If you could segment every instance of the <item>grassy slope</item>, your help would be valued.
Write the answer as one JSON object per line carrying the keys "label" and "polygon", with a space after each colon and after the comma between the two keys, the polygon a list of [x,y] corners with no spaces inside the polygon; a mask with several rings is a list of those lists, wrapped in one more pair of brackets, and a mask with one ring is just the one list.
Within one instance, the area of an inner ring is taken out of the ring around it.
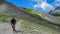
{"label": "grassy slope", "polygon": [[[40,21],[44,21],[44,22],[56,25],[58,24],[51,23],[51,22],[47,20],[42,18],[42,17],[39,16],[40,12],[38,10],[34,10],[29,8],[25,10],[29,13],[30,13],[30,15],[40,20]],[[60,26],[59,24],[58,26]]]}
{"label": "grassy slope", "polygon": [[[45,19],[42,19],[40,16],[38,16],[39,15],[39,12],[38,12],[34,10],[32,11],[31,9],[27,9],[27,12],[30,13],[33,17],[38,18],[39,20],[37,20],[38,21],[38,23],[35,23],[35,22],[31,22],[29,20],[23,19],[21,23],[21,29],[24,30],[25,32],[24,32],[26,34],[30,33],[30,34],[59,34],[59,31],[58,30],[59,30],[59,28],[57,30],[56,27],[59,27],[55,25],[52,25],[52,24],[48,23],[48,21],[45,20]],[[35,11],[33,12],[33,11]],[[34,13],[34,12],[36,12]],[[29,32],[27,33],[27,32]],[[31,11],[31,12],[30,11]]]}
{"label": "grassy slope", "polygon": [[5,12],[0,12],[0,21],[6,23],[8,23],[11,18],[12,17],[13,17],[17,18],[17,22],[19,20],[18,17],[14,16],[10,14],[8,14]]}
{"label": "grassy slope", "polygon": [[[21,23],[20,24],[21,24],[21,28],[20,28],[23,31],[24,31],[23,34],[59,34],[60,31],[59,31],[60,30],[58,26],[47,23],[49,22],[43,19],[40,16],[38,16],[39,12],[36,12],[36,11],[33,12],[31,11],[31,12],[27,12],[30,13],[33,17],[38,18],[37,22],[38,21],[38,23],[35,22],[32,22],[26,19],[21,19],[19,18],[17,21],[20,19],[21,20]],[[7,20],[6,22],[8,21],[7,19],[13,16],[12,15],[6,15],[8,13],[2,12],[0,15],[1,18],[3,19],[0,19],[1,20],[4,22],[4,19]],[[4,18],[2,18],[3,16]],[[56,27],[58,27],[57,29]],[[35,12],[35,13],[34,12]],[[17,17],[16,17],[17,18]]]}
{"label": "grassy slope", "polygon": [[[24,31],[23,34],[56,34],[59,33],[58,29],[55,28],[55,30],[53,29],[54,27],[52,28],[52,26],[50,26],[52,24],[46,23],[45,21],[43,24],[42,22],[39,22],[40,20],[37,20],[38,21],[38,23],[32,22],[26,19],[20,19],[21,22],[20,23],[21,24],[20,30]],[[11,18],[10,16],[6,16],[6,15],[4,15],[5,17]],[[7,19],[5,19],[6,21]],[[19,21],[19,20],[16,20]],[[1,17],[2,17],[2,16]],[[18,18],[19,19],[19,18]],[[4,22],[5,23],[5,22]],[[48,25],[48,26],[47,26]],[[50,27],[51,27],[51,28]],[[56,31],[57,30],[57,31]]]}
{"label": "grassy slope", "polygon": [[[49,26],[52,24],[50,24],[47,26],[48,23],[41,25],[41,23],[37,23],[37,24],[33,22],[28,21],[30,20],[23,19],[21,23],[21,27],[20,30],[21,28],[24,32],[24,34],[58,34],[60,33],[52,28],[47,27]],[[44,27],[44,25],[45,25],[45,26]]]}

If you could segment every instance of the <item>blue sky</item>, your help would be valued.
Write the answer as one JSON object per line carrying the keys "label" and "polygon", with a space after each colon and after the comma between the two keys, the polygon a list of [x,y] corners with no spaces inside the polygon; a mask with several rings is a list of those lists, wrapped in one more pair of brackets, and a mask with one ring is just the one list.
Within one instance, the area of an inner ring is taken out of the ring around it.
{"label": "blue sky", "polygon": [[49,12],[50,10],[54,9],[58,6],[60,6],[60,0],[7,0],[7,1],[12,3],[19,7],[30,8],[43,11],[45,12]]}

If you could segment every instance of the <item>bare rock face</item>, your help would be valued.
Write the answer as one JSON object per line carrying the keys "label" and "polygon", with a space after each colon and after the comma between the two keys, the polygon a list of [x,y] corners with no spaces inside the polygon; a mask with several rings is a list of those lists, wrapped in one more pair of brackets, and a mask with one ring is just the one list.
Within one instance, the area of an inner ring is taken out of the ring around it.
{"label": "bare rock face", "polygon": [[19,8],[14,5],[14,4],[7,2],[3,2],[3,4],[1,4],[0,8],[1,6],[0,10],[1,8],[0,12],[6,12],[7,14],[11,14],[11,15],[19,17],[23,19],[27,19],[31,21],[32,21],[36,22],[34,21],[38,22],[36,18],[33,17],[22,8]]}
{"label": "bare rock face", "polygon": [[6,1],[4,0],[0,0],[0,2]]}

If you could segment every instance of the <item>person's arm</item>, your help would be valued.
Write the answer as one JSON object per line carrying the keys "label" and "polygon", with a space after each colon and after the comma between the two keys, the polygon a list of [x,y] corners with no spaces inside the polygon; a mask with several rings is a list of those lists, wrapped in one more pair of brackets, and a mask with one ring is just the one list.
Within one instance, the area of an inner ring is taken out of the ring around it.
{"label": "person's arm", "polygon": [[16,20],[14,20],[15,22],[16,24]]}

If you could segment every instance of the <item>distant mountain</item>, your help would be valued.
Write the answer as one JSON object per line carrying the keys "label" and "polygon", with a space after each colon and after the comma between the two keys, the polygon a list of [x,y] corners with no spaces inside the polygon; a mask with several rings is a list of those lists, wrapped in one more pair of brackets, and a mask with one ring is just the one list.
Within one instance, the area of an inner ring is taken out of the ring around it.
{"label": "distant mountain", "polygon": [[60,7],[59,7],[55,8],[55,9],[50,11],[49,14],[56,16],[60,16]]}
{"label": "distant mountain", "polygon": [[60,10],[60,7],[56,7],[58,8],[55,8],[55,10]]}

